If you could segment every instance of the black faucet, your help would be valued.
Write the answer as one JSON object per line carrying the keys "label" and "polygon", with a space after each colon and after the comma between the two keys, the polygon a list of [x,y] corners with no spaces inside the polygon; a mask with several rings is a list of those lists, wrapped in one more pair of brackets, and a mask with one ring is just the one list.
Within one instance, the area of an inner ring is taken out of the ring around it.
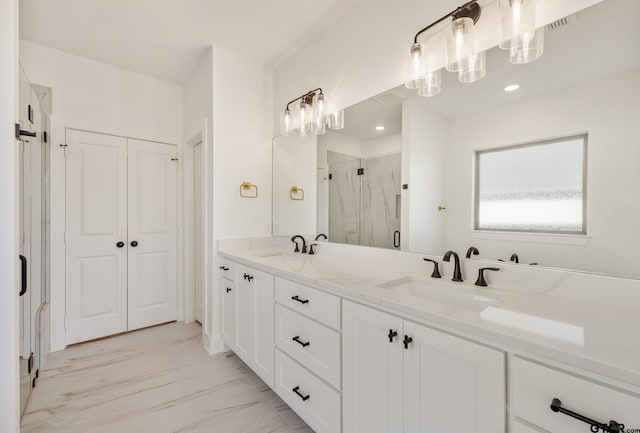
{"label": "black faucet", "polygon": [[434,265],[433,271],[431,275],[432,278],[441,278],[441,275],[439,271],[439,266],[438,262],[435,261],[427,258],[423,258],[424,261],[433,263]]}
{"label": "black faucet", "polygon": [[484,276],[484,271],[498,271],[501,269],[497,268],[480,268],[478,277],[475,283],[476,286],[484,287],[488,286]]}
{"label": "black faucet", "polygon": [[317,241],[322,237],[325,239],[323,240],[328,240],[328,238],[326,234],[322,233],[321,233],[317,235],[315,239]]}
{"label": "black faucet", "polygon": [[472,246],[467,250],[466,254],[466,258],[469,259],[470,259],[472,254],[475,255],[479,255],[479,251],[476,247]]}
{"label": "black faucet", "polygon": [[459,255],[455,252],[450,250],[445,253],[443,257],[443,261],[448,262],[453,254],[454,260],[454,272],[453,276],[452,281],[458,282],[462,282],[463,280],[461,272]]}
{"label": "black faucet", "polygon": [[513,253],[510,258],[510,261],[515,263],[518,264],[519,262],[519,258],[517,254],[518,253]]}
{"label": "black faucet", "polygon": [[[308,253],[307,252],[307,249],[306,242],[304,237],[300,235],[296,235],[291,238],[291,241],[295,243],[296,246],[294,252],[300,252],[304,254]],[[299,245],[296,240],[298,238],[302,240],[302,249],[301,251]]]}

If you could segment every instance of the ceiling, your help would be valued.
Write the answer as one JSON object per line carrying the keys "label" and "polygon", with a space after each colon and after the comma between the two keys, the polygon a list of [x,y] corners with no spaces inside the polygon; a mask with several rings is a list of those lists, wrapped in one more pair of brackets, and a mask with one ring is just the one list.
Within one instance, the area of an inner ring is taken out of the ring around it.
{"label": "ceiling", "polygon": [[[403,100],[413,99],[428,107],[430,111],[448,118],[515,103],[530,98],[592,81],[620,72],[640,68],[640,27],[635,23],[640,15],[640,0],[609,0],[578,13],[577,20],[557,30],[545,32],[545,52],[540,59],[526,65],[513,65],[509,63],[508,52],[495,47],[487,52],[487,76],[476,83],[466,84],[460,83],[456,74],[442,71],[442,92],[435,97],[425,98],[418,96],[416,91],[402,86],[347,108],[345,112],[345,129],[341,133],[358,138],[374,134],[376,124],[386,124],[386,131],[401,131],[401,105]],[[504,91],[505,86],[518,83],[522,87],[511,94]]]}
{"label": "ceiling", "polygon": [[304,44],[309,37],[327,26],[350,9],[359,0],[57,0],[53,1],[31,0],[20,0],[20,38],[53,48],[172,82],[183,83],[189,78],[210,46],[217,45],[239,52],[265,65],[276,65]]}

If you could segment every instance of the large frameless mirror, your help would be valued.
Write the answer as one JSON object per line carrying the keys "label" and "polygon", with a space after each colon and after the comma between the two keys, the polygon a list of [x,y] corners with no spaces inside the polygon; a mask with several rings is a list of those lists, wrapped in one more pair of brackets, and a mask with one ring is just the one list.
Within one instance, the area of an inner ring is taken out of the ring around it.
{"label": "large frameless mirror", "polygon": [[[637,217],[640,213],[640,123],[640,29],[634,25],[634,17],[640,14],[640,2],[633,0],[607,0],[545,28],[545,54],[534,62],[516,65],[509,63],[509,53],[496,47],[486,52],[487,76],[475,83],[461,83],[457,74],[442,72],[442,93],[426,99],[403,85],[345,109],[345,130],[317,137],[317,142],[300,141],[300,146],[306,146],[308,170],[316,172],[317,204],[308,212],[315,220],[293,231],[280,224],[274,235],[327,233],[329,241],[392,248],[399,244],[401,250],[439,255],[451,248],[463,254],[473,245],[480,253],[470,257],[518,262],[519,266],[545,266],[640,278],[640,232],[637,228]],[[277,139],[274,143],[274,173],[282,171]],[[380,156],[390,158],[373,170],[367,166]],[[274,213],[282,210],[274,191]],[[377,173],[376,168],[388,167],[386,174]],[[393,158],[401,159],[399,171],[394,164]],[[309,154],[317,155],[313,166]],[[389,148],[376,145],[385,141]]]}

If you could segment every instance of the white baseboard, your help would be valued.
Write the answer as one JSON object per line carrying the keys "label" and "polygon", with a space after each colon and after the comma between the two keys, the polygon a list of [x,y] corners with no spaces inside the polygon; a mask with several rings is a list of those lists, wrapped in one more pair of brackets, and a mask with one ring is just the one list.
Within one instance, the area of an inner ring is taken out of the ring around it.
{"label": "white baseboard", "polygon": [[225,352],[225,346],[223,341],[220,335],[210,336],[208,333],[204,332],[202,334],[202,342],[205,349],[209,355],[213,355],[219,353]]}

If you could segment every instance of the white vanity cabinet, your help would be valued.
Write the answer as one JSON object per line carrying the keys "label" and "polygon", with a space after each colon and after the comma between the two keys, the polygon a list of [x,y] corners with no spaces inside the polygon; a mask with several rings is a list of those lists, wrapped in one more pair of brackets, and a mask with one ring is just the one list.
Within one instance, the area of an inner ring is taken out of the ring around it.
{"label": "white vanity cabinet", "polygon": [[235,320],[235,300],[236,292],[234,279],[235,275],[233,271],[234,264],[226,260],[221,260],[219,267],[219,286],[221,293],[221,332],[223,341],[230,349],[235,350],[234,336]]}
{"label": "white vanity cabinet", "polygon": [[[274,387],[274,276],[244,265],[234,264],[235,273],[234,322],[233,330],[234,338],[233,350],[268,386]],[[225,287],[223,297],[227,295]]]}
{"label": "white vanity cabinet", "polygon": [[343,389],[344,433],[416,433],[428,431],[495,433],[505,432],[506,381],[505,356],[503,352],[416,324],[364,306],[343,301]]}

